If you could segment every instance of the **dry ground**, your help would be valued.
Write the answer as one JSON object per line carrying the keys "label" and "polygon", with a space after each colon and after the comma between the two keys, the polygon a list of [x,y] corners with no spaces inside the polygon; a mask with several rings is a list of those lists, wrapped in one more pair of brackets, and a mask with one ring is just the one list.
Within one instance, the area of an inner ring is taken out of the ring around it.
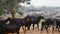
{"label": "dry ground", "polygon": [[[32,25],[29,32],[28,30],[26,33],[23,33],[23,32],[21,27],[20,34],[22,34],[60,34],[60,33],[56,31],[53,33],[51,32],[51,28],[49,32],[49,33],[46,32],[45,30],[41,33],[41,31],[39,30],[35,27],[34,31],[33,29],[32,31]],[[40,28],[41,24],[40,23],[39,27],[40,30],[41,27]]]}
{"label": "dry ground", "polygon": [[[23,29],[21,27],[20,32],[20,34],[55,34],[60,34],[60,33],[56,31],[53,33],[51,31],[51,27],[49,33],[46,32],[45,30],[41,33],[41,31],[36,28],[36,24],[35,26],[35,28],[36,29],[32,30],[32,26],[31,25],[30,31],[26,31],[26,33],[23,33]],[[42,25],[38,25],[40,26]],[[38,27],[40,28],[42,27]],[[16,34],[16,33],[15,32],[15,34]]]}

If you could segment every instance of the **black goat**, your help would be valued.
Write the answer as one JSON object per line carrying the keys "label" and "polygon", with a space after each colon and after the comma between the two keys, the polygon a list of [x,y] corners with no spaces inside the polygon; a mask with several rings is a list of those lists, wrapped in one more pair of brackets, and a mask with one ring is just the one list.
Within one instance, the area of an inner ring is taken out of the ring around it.
{"label": "black goat", "polygon": [[56,28],[56,30],[57,28],[59,32],[60,30],[60,20],[59,19],[55,19],[56,23],[55,22]]}
{"label": "black goat", "polygon": [[35,24],[37,24],[38,31],[39,29],[39,23],[41,19],[45,19],[44,18],[43,16],[36,16],[38,17],[34,16],[31,16],[31,22],[33,25],[33,31],[34,29]]}
{"label": "black goat", "polygon": [[[23,24],[23,20],[22,19],[14,18],[9,18],[9,20],[10,24],[6,25],[6,24],[2,26],[4,32],[7,33],[12,33],[17,32],[15,33],[19,34],[19,30],[21,27],[22,26],[23,27],[22,24],[23,26],[22,22]],[[25,28],[23,28],[23,29],[24,29]],[[25,34],[25,31],[24,32]]]}
{"label": "black goat", "polygon": [[51,25],[53,25],[52,29],[52,33],[54,29],[54,25],[55,21],[53,19],[47,18],[49,19],[45,19],[45,22],[42,22],[41,33],[44,27],[45,28],[46,28],[48,34],[48,26],[50,30]]}
{"label": "black goat", "polygon": [[3,25],[5,25],[9,19],[10,18],[8,18],[4,20],[0,20],[0,34],[5,34],[4,31]]}
{"label": "black goat", "polygon": [[31,22],[30,23],[31,19],[31,18],[28,14],[23,20],[24,22],[25,30],[27,26],[28,30],[30,30]]}

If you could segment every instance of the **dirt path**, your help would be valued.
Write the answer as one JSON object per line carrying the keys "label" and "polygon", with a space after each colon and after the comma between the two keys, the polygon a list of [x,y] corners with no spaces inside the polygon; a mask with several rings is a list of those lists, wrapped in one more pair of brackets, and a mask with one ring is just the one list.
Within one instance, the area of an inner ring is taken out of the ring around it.
{"label": "dirt path", "polygon": [[[32,26],[31,25],[30,31],[26,31],[26,33],[23,33],[23,29],[21,27],[20,32],[20,34],[55,34],[60,34],[60,33],[56,31],[53,33],[52,32],[50,27],[49,33],[47,33],[44,29],[42,33],[41,32],[41,31],[37,29],[35,24],[35,28],[36,29],[32,30]],[[41,24],[39,24],[39,29],[41,28]],[[11,33],[10,32],[10,34],[11,34]],[[16,33],[15,32],[15,34],[16,34]]]}
{"label": "dirt path", "polygon": [[[46,32],[45,30],[41,33],[40,30],[37,29],[36,26],[34,30],[32,30],[32,25],[30,29],[30,31],[26,31],[26,33],[23,33],[23,31],[21,27],[20,34],[60,34],[59,32],[56,31],[54,33],[51,32],[51,28],[50,30],[49,33]],[[40,26],[39,28],[41,28]],[[41,25],[40,25],[41,26]]]}

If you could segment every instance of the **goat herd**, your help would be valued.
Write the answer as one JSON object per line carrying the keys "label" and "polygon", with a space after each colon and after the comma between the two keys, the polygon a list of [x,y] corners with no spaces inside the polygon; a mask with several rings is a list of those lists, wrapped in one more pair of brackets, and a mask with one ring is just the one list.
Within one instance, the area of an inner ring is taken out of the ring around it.
{"label": "goat herd", "polygon": [[[60,27],[60,20],[58,19],[54,19],[48,18],[46,19],[42,16],[33,16],[27,15],[26,17],[22,19],[18,18],[8,18],[4,20],[0,20],[0,34],[4,34],[13,33],[14,34],[16,32],[18,34],[19,34],[19,31],[22,26],[24,33],[26,32],[26,27],[28,31],[29,29],[30,31],[30,27],[32,23],[33,25],[33,31],[34,29],[35,24],[37,24],[38,31],[39,29],[39,22],[41,19],[45,19],[45,21],[41,23],[41,31],[42,33],[43,29],[46,29],[47,33],[48,33],[50,27],[52,26],[52,31],[53,33],[55,29],[56,30],[59,31]],[[10,24],[6,24],[9,20]],[[23,28],[23,26],[24,26],[24,27]]]}

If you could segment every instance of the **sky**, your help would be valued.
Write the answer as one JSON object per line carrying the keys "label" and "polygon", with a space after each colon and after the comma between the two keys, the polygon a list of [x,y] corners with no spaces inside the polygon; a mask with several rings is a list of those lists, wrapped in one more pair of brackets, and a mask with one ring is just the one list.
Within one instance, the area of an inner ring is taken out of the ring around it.
{"label": "sky", "polygon": [[60,7],[60,0],[31,0],[30,3],[32,4],[28,5],[25,3],[27,2],[23,3],[20,3],[20,5],[24,6],[31,6],[29,5],[36,6],[56,6]]}
{"label": "sky", "polygon": [[36,6],[59,6],[60,8],[60,0],[31,0],[31,5]]}

